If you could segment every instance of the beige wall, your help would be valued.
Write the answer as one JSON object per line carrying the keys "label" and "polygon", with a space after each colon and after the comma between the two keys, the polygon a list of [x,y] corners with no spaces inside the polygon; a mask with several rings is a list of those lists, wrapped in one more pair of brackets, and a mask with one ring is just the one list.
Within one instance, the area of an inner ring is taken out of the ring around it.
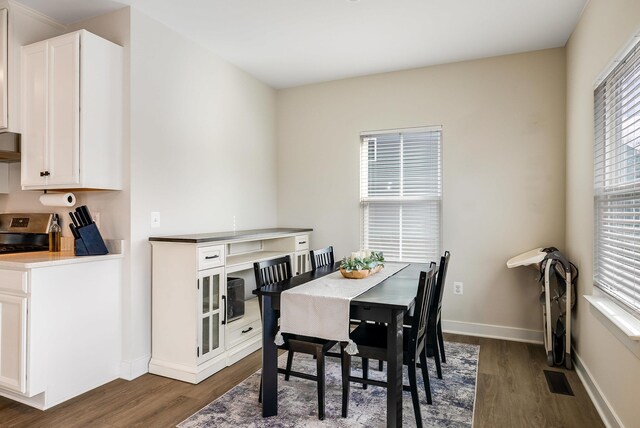
{"label": "beige wall", "polygon": [[[349,79],[278,91],[278,219],[281,226],[308,226],[314,228],[312,247],[333,245],[340,257],[359,247],[359,135],[361,131],[433,125],[443,125],[443,245],[452,255],[443,304],[444,317],[451,329],[540,341],[541,320],[535,271],[526,269],[506,269],[505,262],[512,256],[539,246],[564,246],[565,164],[565,58],[563,49],[549,50]],[[452,295],[452,281],[464,281],[464,296]]]}
{"label": "beige wall", "polygon": [[[150,351],[151,249],[148,236],[232,230],[235,215],[237,229],[245,229],[276,226],[276,194],[275,91],[266,85],[181,35],[132,8],[131,15],[131,289],[128,311],[131,315],[130,359],[148,356]],[[161,213],[161,228],[150,228],[150,214],[153,210]]]}
{"label": "beige wall", "polygon": [[[593,242],[593,98],[594,82],[619,52],[640,29],[640,2],[627,0],[591,0],[567,46],[567,229],[566,236],[569,255],[578,265],[581,270],[578,292],[579,296],[593,293],[593,268],[592,264]],[[635,342],[622,338],[616,328],[597,314],[583,298],[579,298],[574,316],[576,327],[574,342],[576,351],[600,392],[609,403],[618,421],[628,427],[638,426],[640,385],[640,346]]]}

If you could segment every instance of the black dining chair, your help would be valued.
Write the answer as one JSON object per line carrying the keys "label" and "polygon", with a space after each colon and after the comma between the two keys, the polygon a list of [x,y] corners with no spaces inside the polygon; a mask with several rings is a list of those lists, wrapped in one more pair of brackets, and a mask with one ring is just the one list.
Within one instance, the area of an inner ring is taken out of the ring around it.
{"label": "black dining chair", "polygon": [[[292,277],[292,269],[291,256],[287,255],[279,258],[254,263],[254,271],[256,286],[256,290],[263,286],[268,285],[285,280]],[[260,312],[262,315],[262,302],[260,298],[259,303]]]}
{"label": "black dining chair", "polygon": [[[418,359],[420,360],[427,401],[430,405],[432,401],[426,358],[424,350],[426,339],[427,322],[435,290],[434,281],[436,269],[433,261],[428,272],[421,272],[415,302],[415,309],[411,327],[403,327],[403,364],[408,367],[409,380],[410,386],[403,385],[403,390],[409,390],[411,393],[417,426],[422,428],[422,420],[419,401],[416,372]],[[387,387],[386,382],[368,379],[368,358],[387,361],[387,326],[382,324],[363,323],[350,333],[350,337],[356,344],[358,348],[357,356],[363,357],[363,377],[359,378],[350,376],[350,363],[351,356],[346,353],[345,349],[346,345],[342,343],[343,360],[349,363],[343,366],[343,393],[342,414],[345,418],[348,413],[348,406],[350,383],[351,382]]]}
{"label": "black dining chair", "polygon": [[334,263],[334,255],[333,248],[334,247],[330,246],[325,248],[316,250],[310,250],[311,270],[316,270],[317,268],[329,265],[332,266]]}
{"label": "black dining chair", "polygon": [[[442,300],[450,256],[450,252],[445,250],[445,254],[441,257],[435,284],[434,298],[431,304],[427,326],[427,339],[425,349],[426,357],[434,357],[438,379],[442,379],[442,373],[441,362],[446,364],[443,336],[441,322],[441,312]],[[407,314],[404,319],[404,325],[411,325],[413,316]]]}
{"label": "black dining chair", "polygon": [[[323,421],[325,417],[325,391],[326,387],[325,364],[325,355],[338,342],[304,336],[288,334],[283,334],[284,344],[277,347],[288,351],[286,370],[278,368],[278,373],[284,373],[287,381],[292,376],[316,381],[318,393],[318,418]],[[292,277],[291,259],[288,255],[280,258],[254,263],[254,271],[257,289]],[[292,371],[293,356],[295,352],[311,355],[316,358],[317,372],[315,376],[300,372]],[[262,378],[259,389],[259,399],[261,402],[262,390]],[[262,307],[260,303],[260,311],[262,316]]]}
{"label": "black dining chair", "polygon": [[[439,360],[441,359],[442,363],[446,363],[441,317],[442,300],[450,258],[450,251],[445,251],[444,255],[441,257],[437,277],[435,289],[435,297],[430,309],[430,316],[427,327],[427,347],[426,351],[428,357],[432,352],[436,361],[438,378],[442,380],[442,374]],[[440,358],[435,358],[438,351]]]}

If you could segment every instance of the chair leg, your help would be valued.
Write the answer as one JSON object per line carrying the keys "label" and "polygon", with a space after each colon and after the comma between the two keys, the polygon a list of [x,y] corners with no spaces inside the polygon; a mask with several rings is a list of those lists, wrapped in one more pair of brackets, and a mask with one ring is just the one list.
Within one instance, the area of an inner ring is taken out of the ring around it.
{"label": "chair leg", "polygon": [[289,381],[291,369],[292,369],[292,365],[294,353],[291,349],[288,352],[287,360],[285,377],[285,381]]}
{"label": "chair leg", "polygon": [[[362,358],[362,365],[363,375],[363,379],[368,380],[369,363],[369,359],[367,358]],[[367,390],[368,386],[367,384],[363,384],[363,389]]]}
{"label": "chair leg", "polygon": [[434,337],[434,349],[433,349],[436,368],[437,374],[438,379],[442,379],[442,373],[440,360],[440,356],[438,348],[438,345],[436,341],[437,338]]}
{"label": "chair leg", "polygon": [[416,365],[415,361],[409,363],[408,368],[409,380],[411,393],[413,404],[414,412],[416,421],[416,425],[418,428],[422,428],[422,420],[421,416],[417,385],[416,369]]}
{"label": "chair leg", "polygon": [[318,401],[318,417],[321,421],[325,419],[325,381],[326,383],[325,374],[325,360],[324,355],[320,349],[316,354],[317,360],[317,379]]}
{"label": "chair leg", "polygon": [[348,409],[350,390],[350,380],[349,382],[350,372],[351,358],[349,354],[345,351],[343,346],[342,353],[342,417],[346,418],[348,415]]}
{"label": "chair leg", "polygon": [[441,321],[438,321],[437,326],[437,333],[441,358],[442,363],[446,363],[446,359],[445,355],[444,344],[442,328]]}
{"label": "chair leg", "polygon": [[259,394],[258,399],[259,403],[262,403],[262,389],[263,383],[262,374],[260,377]]}
{"label": "chair leg", "polygon": [[426,347],[420,355],[421,367],[423,377],[423,381],[428,404],[432,404],[432,397],[428,372],[427,366]]}
{"label": "chair leg", "polygon": [[383,371],[384,367],[384,362],[383,360],[379,360],[378,365],[378,369],[379,371]]}

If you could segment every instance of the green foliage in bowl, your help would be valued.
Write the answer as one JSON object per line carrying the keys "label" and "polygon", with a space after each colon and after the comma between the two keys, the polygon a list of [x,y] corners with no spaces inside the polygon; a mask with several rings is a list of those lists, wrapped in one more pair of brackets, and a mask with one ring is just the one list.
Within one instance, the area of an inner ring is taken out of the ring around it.
{"label": "green foliage in bowl", "polygon": [[373,252],[367,257],[362,258],[354,257],[345,257],[342,261],[340,268],[348,272],[354,271],[369,270],[374,268],[377,266],[384,266],[384,258],[382,252]]}

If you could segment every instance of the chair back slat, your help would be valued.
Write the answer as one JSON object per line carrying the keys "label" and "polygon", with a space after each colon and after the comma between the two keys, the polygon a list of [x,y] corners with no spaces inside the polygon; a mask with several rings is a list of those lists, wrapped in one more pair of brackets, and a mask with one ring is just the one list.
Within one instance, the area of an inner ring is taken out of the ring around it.
{"label": "chair back slat", "polygon": [[427,324],[432,301],[434,298],[435,287],[434,285],[436,273],[436,266],[435,262],[431,262],[429,272],[421,272],[418,286],[418,290],[415,301],[415,308],[412,326],[411,327],[411,338],[410,345],[415,356],[417,356],[419,352],[423,347],[426,334]]}
{"label": "chair back slat", "polygon": [[254,263],[254,271],[256,282],[256,289],[266,285],[272,284],[292,277],[291,257],[288,255],[278,258]]}
{"label": "chair back slat", "polygon": [[311,250],[310,253],[311,265],[311,269],[314,270],[320,267],[334,264],[334,257],[333,248],[334,247],[330,246],[325,248],[317,250]]}
{"label": "chair back slat", "polygon": [[431,305],[430,314],[430,319],[433,320],[440,314],[442,303],[442,299],[445,285],[449,262],[450,256],[450,252],[446,250],[444,254],[441,258],[435,285],[435,296],[433,301]]}

